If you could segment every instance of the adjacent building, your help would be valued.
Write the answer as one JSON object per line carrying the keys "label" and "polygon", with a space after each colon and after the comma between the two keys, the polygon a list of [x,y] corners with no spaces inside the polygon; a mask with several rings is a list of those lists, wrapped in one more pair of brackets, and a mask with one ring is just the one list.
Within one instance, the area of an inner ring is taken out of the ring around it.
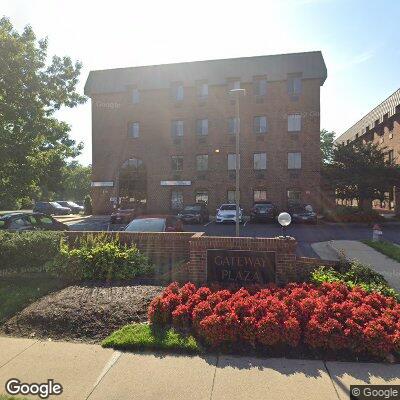
{"label": "adjacent building", "polygon": [[[130,205],[141,203],[152,213],[165,213],[174,212],[186,204],[202,201],[207,203],[211,212],[222,203],[235,201],[235,134],[240,120],[240,203],[247,212],[255,201],[272,201],[283,209],[291,202],[311,203],[318,209],[320,197],[320,88],[328,75],[321,51],[205,61],[94,71],[90,72],[84,91],[92,99],[92,132],[93,160],[92,194],[95,213],[109,212],[115,203]],[[240,99],[240,119],[235,117],[235,102],[229,91],[235,88],[245,88],[246,95]]]}
{"label": "adjacent building", "polygon": [[[388,150],[388,157],[395,163],[400,165],[400,88],[361,119],[335,140],[335,144],[348,144],[356,140],[371,141],[380,144]],[[386,198],[382,205],[379,201],[374,201],[374,205],[379,207],[382,206],[387,209],[398,210],[400,201],[400,182],[398,187],[394,187],[386,194]],[[396,203],[396,193],[397,195],[397,206]]]}

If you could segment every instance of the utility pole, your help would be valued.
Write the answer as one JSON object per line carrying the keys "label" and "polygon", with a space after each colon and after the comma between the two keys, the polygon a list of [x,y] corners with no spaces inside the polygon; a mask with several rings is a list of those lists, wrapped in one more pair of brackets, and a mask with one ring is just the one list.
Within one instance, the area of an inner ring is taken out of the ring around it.
{"label": "utility pole", "polygon": [[236,96],[235,100],[235,124],[236,146],[236,159],[235,168],[236,172],[235,177],[235,194],[236,210],[235,227],[236,237],[240,237],[240,222],[239,218],[240,212],[240,124],[240,105],[239,107],[240,99],[240,95],[245,95],[245,89],[233,89],[229,91]]}

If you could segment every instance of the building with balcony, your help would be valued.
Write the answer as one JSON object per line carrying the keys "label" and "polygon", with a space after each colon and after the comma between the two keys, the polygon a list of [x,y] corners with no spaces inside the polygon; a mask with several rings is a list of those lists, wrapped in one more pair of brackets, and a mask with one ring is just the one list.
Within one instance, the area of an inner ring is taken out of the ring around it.
{"label": "building with balcony", "polygon": [[[388,158],[395,163],[400,165],[400,88],[391,95],[357,122],[345,132],[336,139],[334,143],[347,145],[356,140],[371,141],[380,145],[388,150]],[[373,207],[399,211],[400,195],[400,181],[399,185],[394,187],[386,194],[383,202],[376,200],[373,203]]]}

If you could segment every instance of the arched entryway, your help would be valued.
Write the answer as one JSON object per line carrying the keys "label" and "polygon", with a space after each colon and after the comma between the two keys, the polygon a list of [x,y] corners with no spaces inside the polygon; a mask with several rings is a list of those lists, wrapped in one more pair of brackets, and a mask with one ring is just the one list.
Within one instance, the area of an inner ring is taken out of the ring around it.
{"label": "arched entryway", "polygon": [[120,167],[118,175],[118,197],[120,205],[127,208],[139,205],[145,206],[147,202],[147,177],[145,165],[141,159],[136,158],[132,158],[125,161]]}

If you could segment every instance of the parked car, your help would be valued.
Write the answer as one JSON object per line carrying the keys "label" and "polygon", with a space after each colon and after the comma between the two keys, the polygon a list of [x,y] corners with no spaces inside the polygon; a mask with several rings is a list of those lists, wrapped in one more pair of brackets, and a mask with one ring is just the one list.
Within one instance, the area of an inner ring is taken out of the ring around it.
{"label": "parked car", "polygon": [[203,223],[209,221],[209,213],[207,207],[205,203],[198,203],[194,204],[185,206],[182,211],[179,212],[178,216],[183,222],[190,223]]}
{"label": "parked car", "polygon": [[7,230],[17,232],[25,231],[44,230],[61,231],[65,230],[69,230],[68,225],[58,221],[51,216],[46,214],[40,213],[11,213],[13,214],[8,214],[0,218],[0,230]]}
{"label": "parked car", "polygon": [[110,217],[110,224],[127,224],[133,220],[136,217],[137,213],[136,209],[128,208],[130,209],[119,208],[112,213]]}
{"label": "parked car", "polygon": [[[231,222],[235,223],[236,221],[236,204],[232,204],[228,203],[230,204],[223,204],[217,209],[216,218],[216,222],[219,223],[227,222]],[[240,206],[239,211],[239,223],[243,222],[243,210]]]}
{"label": "parked car", "polygon": [[71,214],[71,208],[62,206],[56,202],[37,202],[34,207],[33,212],[38,212],[46,214],[55,215],[66,215]]}
{"label": "parked car", "polygon": [[76,202],[68,201],[57,201],[58,205],[59,204],[63,207],[70,208],[73,213],[77,214],[84,211],[84,207],[75,203]]}
{"label": "parked car", "polygon": [[315,213],[311,205],[294,205],[290,207],[289,208],[288,212],[291,216],[293,222],[305,222],[317,224],[317,213]]}
{"label": "parked car", "polygon": [[251,210],[250,217],[250,221],[275,221],[278,214],[278,210],[277,206],[270,202],[256,202]]}
{"label": "parked car", "polygon": [[136,218],[127,225],[124,230],[128,232],[183,232],[183,225],[181,220],[176,216],[145,216]]}

